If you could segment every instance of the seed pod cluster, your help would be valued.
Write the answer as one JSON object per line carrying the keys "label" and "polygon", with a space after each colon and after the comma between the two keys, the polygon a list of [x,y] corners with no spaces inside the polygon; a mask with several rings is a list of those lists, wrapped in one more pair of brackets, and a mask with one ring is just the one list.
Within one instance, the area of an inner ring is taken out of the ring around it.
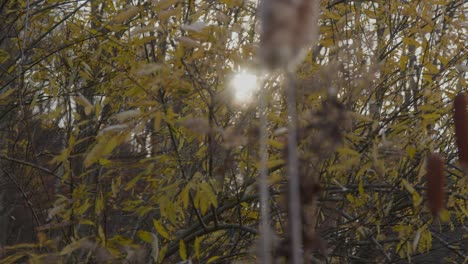
{"label": "seed pod cluster", "polygon": [[[444,161],[438,154],[431,154],[427,160],[427,196],[428,206],[432,214],[436,216],[443,210],[445,201],[445,192],[444,188],[446,183],[446,178],[444,174]],[[465,171],[468,169],[468,111],[467,113],[468,99],[465,93],[460,93],[455,98],[454,103],[453,120],[454,118],[456,144],[459,152],[459,160],[460,164]]]}
{"label": "seed pod cluster", "polygon": [[456,143],[458,148],[459,154],[459,159],[462,166],[467,170],[468,164],[468,114],[467,110],[468,100],[466,95],[461,93],[455,97],[454,106],[454,115],[455,131]]}
{"label": "seed pod cluster", "polygon": [[444,207],[445,197],[445,192],[444,188],[445,184],[444,167],[444,163],[441,157],[437,154],[431,154],[427,160],[427,195],[428,205],[431,212],[436,217]]}

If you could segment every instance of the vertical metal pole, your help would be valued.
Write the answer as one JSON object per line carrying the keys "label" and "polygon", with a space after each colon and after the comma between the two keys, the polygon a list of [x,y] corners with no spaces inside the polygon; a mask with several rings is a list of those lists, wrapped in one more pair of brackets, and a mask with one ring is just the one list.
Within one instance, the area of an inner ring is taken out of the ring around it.
{"label": "vertical metal pole", "polygon": [[260,121],[260,140],[259,144],[260,164],[260,174],[259,191],[260,195],[261,221],[260,231],[261,239],[260,238],[261,244],[260,263],[272,263],[271,254],[271,233],[269,223],[270,216],[268,182],[268,175],[267,162],[268,158],[267,147],[267,105],[268,97],[266,93],[266,88],[262,84],[260,95],[260,103],[259,107]]}
{"label": "vertical metal pole", "polygon": [[299,181],[298,172],[297,136],[297,123],[296,100],[296,94],[295,79],[293,73],[288,71],[286,74],[286,87],[287,103],[289,123],[288,126],[288,164],[289,190],[288,208],[289,206],[289,227],[291,238],[291,264],[303,264],[302,247],[302,228]]}

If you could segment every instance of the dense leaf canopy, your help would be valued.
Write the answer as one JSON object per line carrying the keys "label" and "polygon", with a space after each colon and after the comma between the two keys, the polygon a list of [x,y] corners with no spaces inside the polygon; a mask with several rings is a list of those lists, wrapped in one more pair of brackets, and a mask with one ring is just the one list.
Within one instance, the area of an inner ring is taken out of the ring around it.
{"label": "dense leaf canopy", "polygon": [[[256,0],[176,0],[2,0],[0,4],[0,191],[0,258],[2,263],[28,262],[33,263],[123,263],[175,263],[189,260],[193,263],[255,262],[258,243],[259,201],[257,181],[259,170],[259,121],[257,96],[238,102],[230,82],[235,74],[243,71],[258,75],[268,96],[267,131],[271,218],[270,223],[276,234],[273,243],[280,248],[287,229],[285,149],[288,118],[284,93],[284,77],[281,73],[260,71],[256,58],[259,42]],[[302,194],[319,193],[316,202],[303,209],[305,225],[318,233],[309,253],[311,260],[326,263],[413,263],[463,263],[467,261],[468,180],[458,160],[452,113],[454,97],[467,88],[467,3],[463,0],[372,1],[322,0],[321,5],[319,39],[295,70],[296,80],[301,188]],[[427,156],[438,152],[443,159],[446,187],[445,208],[435,217],[426,205]],[[309,178],[318,179],[320,186],[306,184]],[[274,256],[281,262],[281,253]]]}

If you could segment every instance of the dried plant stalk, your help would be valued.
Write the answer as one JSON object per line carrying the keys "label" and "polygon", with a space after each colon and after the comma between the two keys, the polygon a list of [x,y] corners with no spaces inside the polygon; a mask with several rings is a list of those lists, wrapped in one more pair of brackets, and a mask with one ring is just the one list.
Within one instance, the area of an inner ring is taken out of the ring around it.
{"label": "dried plant stalk", "polygon": [[270,216],[268,184],[268,175],[267,162],[268,158],[267,147],[267,97],[265,93],[266,87],[262,87],[260,98],[259,113],[260,111],[260,137],[259,141],[260,163],[260,174],[259,189],[260,197],[261,215],[260,232],[261,236],[260,241],[260,258],[261,263],[272,263],[271,254],[271,240],[272,236],[269,224]]}
{"label": "dried plant stalk", "polygon": [[466,170],[468,166],[468,121],[467,104],[468,106],[467,98],[465,94],[459,94],[455,97],[454,108],[454,113],[455,133],[456,141],[459,152],[459,158],[460,162]]}
{"label": "dried plant stalk", "polygon": [[288,191],[289,195],[288,200],[288,217],[291,240],[291,264],[299,264],[303,263],[302,248],[302,232],[301,209],[300,188],[299,184],[298,167],[297,140],[297,123],[296,100],[296,94],[295,79],[292,73],[287,73],[287,85],[286,87],[289,123],[288,130],[288,184],[289,188]]}
{"label": "dried plant stalk", "polygon": [[442,158],[437,154],[431,154],[427,161],[427,195],[429,208],[432,214],[436,216],[444,208],[445,194],[444,188],[445,182],[444,170],[444,166]]}
{"label": "dried plant stalk", "polygon": [[320,8],[320,2],[317,0],[264,0],[260,7],[260,14],[262,29],[260,37],[260,60],[265,67],[271,70],[282,68],[290,68],[297,64],[303,57],[305,49],[315,44],[318,34],[318,19]]}

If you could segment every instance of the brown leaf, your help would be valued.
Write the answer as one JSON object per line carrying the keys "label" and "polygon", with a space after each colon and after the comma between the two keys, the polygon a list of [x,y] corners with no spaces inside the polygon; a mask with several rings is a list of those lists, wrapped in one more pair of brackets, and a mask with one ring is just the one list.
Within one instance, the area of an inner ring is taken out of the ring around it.
{"label": "brown leaf", "polygon": [[468,105],[466,94],[459,94],[455,97],[454,108],[454,115],[455,131],[456,141],[459,152],[459,157],[460,163],[464,166],[468,166],[468,122],[467,103]]}
{"label": "brown leaf", "polygon": [[445,194],[444,188],[445,182],[444,170],[444,166],[442,158],[437,154],[431,154],[427,161],[427,195],[429,208],[432,214],[437,215],[444,208]]}

